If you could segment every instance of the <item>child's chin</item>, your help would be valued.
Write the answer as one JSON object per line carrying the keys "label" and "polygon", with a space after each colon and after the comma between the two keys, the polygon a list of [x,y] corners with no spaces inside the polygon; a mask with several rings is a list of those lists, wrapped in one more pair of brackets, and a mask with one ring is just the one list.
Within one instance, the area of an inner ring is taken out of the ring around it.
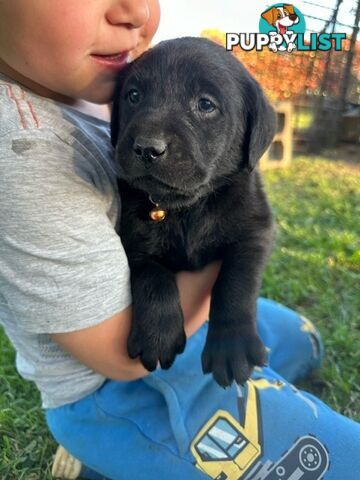
{"label": "child's chin", "polygon": [[92,103],[99,104],[107,104],[112,102],[113,98],[113,92],[115,87],[115,83],[114,81],[108,82],[104,85],[97,86],[90,89],[86,92],[84,92],[82,99]]}

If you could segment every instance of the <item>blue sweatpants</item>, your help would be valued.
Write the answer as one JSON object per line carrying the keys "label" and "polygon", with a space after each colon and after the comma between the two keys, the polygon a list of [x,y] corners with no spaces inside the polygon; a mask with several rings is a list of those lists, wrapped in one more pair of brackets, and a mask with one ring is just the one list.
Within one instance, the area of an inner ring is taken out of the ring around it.
{"label": "blue sweatpants", "polygon": [[257,305],[258,331],[269,351],[269,366],[256,369],[246,385],[222,388],[208,375],[202,374],[200,358],[207,332],[206,324],[188,340],[186,349],[169,370],[158,370],[144,378],[133,382],[107,381],[96,392],[77,402],[45,411],[48,425],[55,439],[80,461],[106,478],[114,480],[197,480],[210,478],[220,480],[317,480],[360,480],[360,425],[333,411],[315,397],[294,387],[291,383],[303,377],[321,362],[322,346],[318,333],[310,321],[278,303],[260,298]]}

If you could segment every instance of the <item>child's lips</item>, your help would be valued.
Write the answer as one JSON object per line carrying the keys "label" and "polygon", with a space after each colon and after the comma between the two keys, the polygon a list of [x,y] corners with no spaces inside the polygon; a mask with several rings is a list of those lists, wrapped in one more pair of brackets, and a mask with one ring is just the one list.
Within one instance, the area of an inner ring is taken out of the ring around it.
{"label": "child's lips", "polygon": [[114,54],[91,54],[91,56],[95,62],[107,68],[117,70],[121,69],[129,63],[130,59],[130,55],[128,51]]}

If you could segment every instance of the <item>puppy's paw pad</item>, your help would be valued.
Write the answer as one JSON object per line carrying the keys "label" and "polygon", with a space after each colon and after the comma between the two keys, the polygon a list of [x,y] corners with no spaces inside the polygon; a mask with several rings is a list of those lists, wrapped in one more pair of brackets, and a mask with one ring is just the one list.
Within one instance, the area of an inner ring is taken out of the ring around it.
{"label": "puppy's paw pad", "polygon": [[154,371],[157,367],[159,363],[162,369],[168,369],[173,363],[177,354],[180,354],[184,351],[186,343],[186,337],[184,329],[181,324],[177,329],[174,328],[167,332],[159,332],[159,330],[151,332],[147,330],[137,328],[133,326],[129,336],[127,345],[129,357],[133,359],[139,357],[144,367],[149,371]]}
{"label": "puppy's paw pad", "polygon": [[245,383],[251,375],[253,369],[256,365],[261,366],[265,365],[267,357],[267,352],[262,342],[258,336],[254,334],[245,336],[240,334],[232,335],[221,335],[219,331],[216,336],[208,336],[204,350],[202,354],[202,367],[204,373],[212,373],[217,383],[223,387],[229,386],[234,381],[239,384]]}
{"label": "puppy's paw pad", "polygon": [[250,363],[256,366],[264,366],[267,362],[267,352],[265,347],[258,335],[252,335],[244,340],[246,352],[246,355]]}
{"label": "puppy's paw pad", "polygon": [[135,359],[136,358],[141,354],[142,350],[141,342],[138,341],[136,333],[133,331],[131,331],[127,342],[127,348],[128,354],[131,359]]}

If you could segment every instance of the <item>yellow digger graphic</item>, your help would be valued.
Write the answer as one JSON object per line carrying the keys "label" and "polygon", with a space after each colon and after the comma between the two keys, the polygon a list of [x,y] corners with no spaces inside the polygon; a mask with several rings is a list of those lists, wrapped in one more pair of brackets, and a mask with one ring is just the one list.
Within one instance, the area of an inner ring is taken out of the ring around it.
{"label": "yellow digger graphic", "polygon": [[246,394],[246,415],[244,421],[244,425],[242,425],[227,412],[219,409],[214,416],[209,420],[199,432],[191,444],[191,450],[196,460],[197,467],[206,473],[212,478],[217,480],[234,479],[240,478],[245,471],[254,463],[261,453],[261,446],[259,442],[259,418],[257,392],[253,381],[249,380],[245,387],[238,387],[245,390],[239,393],[239,397],[244,399]]}
{"label": "yellow digger graphic", "polygon": [[196,467],[215,480],[319,480],[329,467],[329,457],[325,446],[312,435],[306,435],[298,438],[282,456],[274,463],[268,460],[263,463],[258,459],[262,453],[261,415],[258,391],[264,389],[272,389],[279,390],[285,387],[285,383],[279,380],[269,380],[260,377],[248,381],[245,386],[238,386],[238,398],[239,422],[228,411],[218,410],[206,423],[198,433],[191,444],[191,451],[196,461]]}

